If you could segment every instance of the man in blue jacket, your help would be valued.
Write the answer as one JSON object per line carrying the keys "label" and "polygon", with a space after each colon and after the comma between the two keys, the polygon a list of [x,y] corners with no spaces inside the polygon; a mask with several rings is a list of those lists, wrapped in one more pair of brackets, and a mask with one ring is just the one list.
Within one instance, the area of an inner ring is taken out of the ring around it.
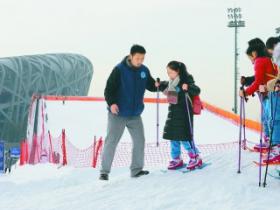
{"label": "man in blue jacket", "polygon": [[144,130],[141,115],[144,109],[144,93],[147,88],[149,91],[156,92],[158,84],[151,76],[148,68],[143,64],[146,52],[143,46],[137,45],[133,45],[130,51],[130,55],[125,57],[122,62],[115,67],[108,78],[105,90],[105,99],[108,105],[108,123],[107,134],[103,150],[100,175],[100,180],[108,180],[117,145],[122,137],[125,128],[126,126],[132,138],[133,143],[132,160],[130,168],[131,172],[131,177],[138,177],[149,174],[149,171],[143,170],[144,164],[144,153],[145,143]]}

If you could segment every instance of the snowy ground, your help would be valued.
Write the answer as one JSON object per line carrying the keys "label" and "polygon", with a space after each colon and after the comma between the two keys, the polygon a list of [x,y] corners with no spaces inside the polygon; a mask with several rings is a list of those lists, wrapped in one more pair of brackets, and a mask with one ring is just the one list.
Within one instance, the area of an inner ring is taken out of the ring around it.
{"label": "snowy ground", "polygon": [[[129,168],[114,168],[109,182],[102,182],[98,180],[98,171],[91,168],[76,169],[69,167],[58,168],[54,165],[44,164],[33,166],[16,167],[10,175],[0,175],[0,209],[21,210],[103,210],[147,210],[151,209],[164,210],[188,209],[193,210],[256,210],[260,209],[271,210],[277,209],[279,196],[280,180],[268,176],[268,188],[258,188],[258,168],[251,162],[258,158],[257,154],[246,152],[242,153],[242,173],[237,175],[237,151],[226,151],[222,153],[211,154],[204,157],[204,161],[212,163],[209,167],[186,174],[175,172],[162,173],[160,168],[149,168],[151,175],[137,179],[129,178]],[[226,142],[237,140],[238,134],[238,127],[229,122],[205,111],[202,116],[196,118],[196,137],[199,144]],[[155,105],[151,104],[146,106],[143,117],[147,139],[154,139],[154,129]],[[105,103],[99,102],[95,108],[99,116],[106,115],[106,111],[102,112]],[[161,105],[161,125],[163,124],[167,113],[167,105]],[[105,132],[106,120],[95,125],[96,130]],[[249,139],[257,141],[258,135],[253,132],[248,132]],[[122,140],[130,139],[127,133]],[[269,172],[273,173],[275,167],[271,167]],[[75,142],[81,146],[87,144]]]}
{"label": "snowy ground", "polygon": [[10,175],[2,176],[0,180],[1,191],[0,200],[0,209],[21,210],[77,210],[90,210],[94,209],[99,210],[122,210],[147,209],[174,210],[178,209],[205,210],[264,210],[277,210],[279,195],[280,180],[268,177],[268,184],[267,188],[258,188],[258,168],[253,165],[251,161],[256,158],[256,154],[246,153],[241,175],[236,173],[236,153],[230,153],[216,154],[210,155],[206,159],[213,164],[202,170],[198,170],[188,174],[184,174],[177,172],[163,173],[158,169],[151,169],[151,175],[137,179],[130,179],[128,169],[124,168],[115,169],[111,175],[111,180],[107,182],[98,181],[98,171],[89,168],[81,169],[75,169],[68,167],[59,169],[55,166],[49,165],[26,166],[17,169]]}

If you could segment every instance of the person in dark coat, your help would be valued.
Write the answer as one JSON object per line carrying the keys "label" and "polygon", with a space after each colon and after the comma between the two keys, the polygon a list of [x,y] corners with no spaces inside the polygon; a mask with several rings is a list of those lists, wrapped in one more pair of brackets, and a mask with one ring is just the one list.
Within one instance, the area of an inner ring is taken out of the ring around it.
{"label": "person in dark coat", "polygon": [[150,171],[143,170],[144,164],[144,158],[145,140],[144,129],[141,115],[144,109],[144,96],[146,89],[152,92],[156,92],[159,84],[156,84],[156,82],[151,75],[149,69],[143,64],[146,52],[145,47],[138,45],[133,45],[130,50],[130,54],[123,59],[112,71],[107,81],[105,90],[104,92],[106,101],[108,105],[108,128],[102,155],[100,174],[100,180],[108,180],[117,146],[124,132],[125,128],[127,128],[132,138],[133,143],[132,158],[130,169],[132,177],[136,178],[144,175],[148,175]]}
{"label": "person in dark coat", "polygon": [[9,172],[10,173],[11,172],[12,160],[10,148],[5,154],[5,173]]}
{"label": "person in dark coat", "polygon": [[[169,103],[168,114],[164,129],[163,138],[171,141],[171,153],[172,161],[170,161],[168,168],[171,170],[180,168],[184,165],[183,161],[181,157],[181,143],[188,152],[190,158],[190,162],[187,166],[188,169],[192,169],[200,165],[202,165],[202,161],[198,154],[197,148],[194,148],[193,139],[191,128],[193,125],[193,118],[192,101],[193,97],[200,94],[200,88],[196,86],[192,75],[188,73],[185,64],[181,62],[175,61],[170,61],[167,66],[167,73],[169,77],[170,81],[165,81],[160,83],[160,90],[164,92],[167,97]],[[186,103],[188,103],[190,117],[191,121],[191,125],[190,125],[188,113]]]}

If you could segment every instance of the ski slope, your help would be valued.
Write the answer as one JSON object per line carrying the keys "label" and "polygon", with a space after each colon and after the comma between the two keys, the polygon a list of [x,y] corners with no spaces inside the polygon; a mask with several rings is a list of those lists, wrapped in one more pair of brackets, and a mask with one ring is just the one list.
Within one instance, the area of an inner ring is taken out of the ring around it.
{"label": "ski slope", "polygon": [[[124,210],[179,210],[183,209],[198,210],[264,210],[274,210],[278,208],[280,180],[268,176],[268,188],[258,188],[258,169],[251,161],[258,159],[257,153],[242,152],[242,173],[237,175],[237,150],[231,150],[207,155],[203,157],[205,162],[212,163],[208,167],[185,174],[176,171],[165,173],[161,171],[162,167],[148,168],[152,174],[136,179],[130,179],[128,167],[122,168],[113,168],[109,182],[102,182],[98,180],[99,172],[91,168],[79,168],[65,167],[59,168],[55,165],[43,164],[33,166],[29,165],[22,167],[17,166],[10,175],[0,175],[0,209],[19,210]],[[197,144],[204,144],[236,141],[238,137],[238,127],[230,122],[206,111],[202,115],[195,118],[195,135]],[[155,141],[155,104],[146,104],[146,108],[143,114],[147,141]],[[104,102],[98,102],[94,108],[100,120],[93,124],[94,131],[104,136],[106,129],[106,106]],[[160,119],[161,131],[167,114],[167,105],[160,105]],[[258,134],[248,130],[247,139],[258,141]],[[75,141],[76,145],[82,148],[91,142]],[[129,136],[126,132],[121,141],[129,141]],[[273,173],[275,167],[270,167],[269,172]]]}

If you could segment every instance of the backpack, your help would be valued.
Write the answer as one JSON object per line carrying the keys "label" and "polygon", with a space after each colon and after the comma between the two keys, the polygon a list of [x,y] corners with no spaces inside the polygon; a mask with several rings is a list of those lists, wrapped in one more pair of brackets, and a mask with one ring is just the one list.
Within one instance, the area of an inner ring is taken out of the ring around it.
{"label": "backpack", "polygon": [[200,115],[202,110],[203,110],[203,105],[199,95],[195,96],[194,95],[192,103],[193,105],[193,114],[196,115]]}
{"label": "backpack", "polygon": [[195,96],[194,95],[192,101],[190,97],[188,94],[188,99],[189,99],[192,105],[193,110],[193,114],[196,115],[201,115],[201,111],[204,109],[203,104],[201,100],[199,95]]}

